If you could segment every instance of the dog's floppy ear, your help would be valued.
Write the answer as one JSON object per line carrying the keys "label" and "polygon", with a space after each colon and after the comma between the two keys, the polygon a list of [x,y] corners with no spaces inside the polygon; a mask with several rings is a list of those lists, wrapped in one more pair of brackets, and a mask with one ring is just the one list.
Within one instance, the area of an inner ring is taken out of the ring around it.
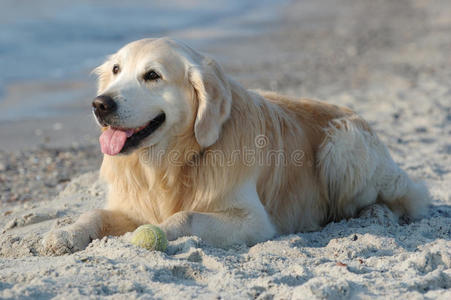
{"label": "dog's floppy ear", "polygon": [[230,85],[221,67],[213,59],[207,58],[203,58],[201,65],[189,67],[189,80],[194,88],[198,103],[198,109],[194,127],[195,137],[200,146],[204,147],[208,147],[215,143],[219,137],[223,123],[227,120],[230,114],[232,99]]}

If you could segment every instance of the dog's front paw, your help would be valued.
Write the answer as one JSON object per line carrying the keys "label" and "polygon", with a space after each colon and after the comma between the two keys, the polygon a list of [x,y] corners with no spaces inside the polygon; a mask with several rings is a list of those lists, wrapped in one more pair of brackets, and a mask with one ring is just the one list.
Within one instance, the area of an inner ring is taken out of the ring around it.
{"label": "dog's front paw", "polygon": [[50,231],[44,237],[42,241],[43,247],[43,253],[47,255],[62,255],[68,253],[73,253],[85,249],[88,244],[92,241],[90,235],[83,230],[69,227]]}

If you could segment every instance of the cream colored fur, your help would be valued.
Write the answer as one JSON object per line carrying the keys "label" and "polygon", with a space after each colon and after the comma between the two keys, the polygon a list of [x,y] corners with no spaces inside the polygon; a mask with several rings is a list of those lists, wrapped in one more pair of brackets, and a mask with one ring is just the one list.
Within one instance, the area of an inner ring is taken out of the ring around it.
{"label": "cream colored fur", "polygon": [[[105,155],[100,176],[109,183],[109,195],[105,209],[86,213],[75,224],[49,233],[44,240],[45,247],[50,253],[60,254],[83,249],[91,240],[107,235],[120,235],[146,223],[158,224],[165,231],[170,240],[186,235],[198,235],[207,242],[220,247],[226,247],[235,243],[255,244],[281,234],[318,230],[327,222],[355,216],[359,210],[378,201],[384,203],[400,214],[418,217],[427,204],[428,194],[423,186],[413,182],[392,160],[386,148],[364,120],[348,109],[318,101],[291,98],[268,92],[247,90],[226,76],[218,64],[184,45],[169,39],[145,39],[127,45],[96,70],[99,75],[99,94],[113,94],[120,108],[115,119],[116,125],[127,127],[140,126],[161,111],[166,113],[167,121],[131,154],[115,156]],[[139,84],[139,76],[150,65],[163,73],[163,79],[151,85]],[[120,62],[122,69],[121,75],[116,77],[111,74],[111,67]]]}

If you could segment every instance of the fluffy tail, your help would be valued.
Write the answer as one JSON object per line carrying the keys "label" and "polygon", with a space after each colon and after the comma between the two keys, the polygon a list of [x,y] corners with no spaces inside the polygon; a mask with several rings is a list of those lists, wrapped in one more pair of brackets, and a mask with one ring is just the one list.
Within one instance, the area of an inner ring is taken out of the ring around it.
{"label": "fluffy tail", "polygon": [[383,202],[387,204],[392,210],[400,216],[402,215],[406,215],[413,219],[419,219],[426,216],[428,211],[428,206],[430,202],[430,195],[427,188],[423,182],[413,182],[404,172],[406,183],[404,195],[399,195],[394,198],[388,197],[385,194],[382,198]]}
{"label": "fluffy tail", "polygon": [[411,180],[406,195],[399,200],[405,209],[405,213],[414,219],[423,217],[427,215],[428,210],[428,206],[430,203],[430,195],[428,190],[426,186],[423,182],[415,182]]}

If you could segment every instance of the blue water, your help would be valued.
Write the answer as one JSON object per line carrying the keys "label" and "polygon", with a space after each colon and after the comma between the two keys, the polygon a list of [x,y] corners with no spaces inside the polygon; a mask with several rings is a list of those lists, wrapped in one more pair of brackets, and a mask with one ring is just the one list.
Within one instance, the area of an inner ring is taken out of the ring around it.
{"label": "blue water", "polygon": [[15,81],[63,79],[85,73],[103,60],[108,55],[126,43],[139,38],[161,36],[192,28],[205,28],[219,24],[234,23],[240,15],[250,14],[263,6],[274,5],[278,0],[253,0],[249,1],[231,0],[189,0],[143,1],[133,0],[129,1],[109,0],[82,1],[52,0],[29,1],[23,0],[0,0],[0,99],[6,85]]}

